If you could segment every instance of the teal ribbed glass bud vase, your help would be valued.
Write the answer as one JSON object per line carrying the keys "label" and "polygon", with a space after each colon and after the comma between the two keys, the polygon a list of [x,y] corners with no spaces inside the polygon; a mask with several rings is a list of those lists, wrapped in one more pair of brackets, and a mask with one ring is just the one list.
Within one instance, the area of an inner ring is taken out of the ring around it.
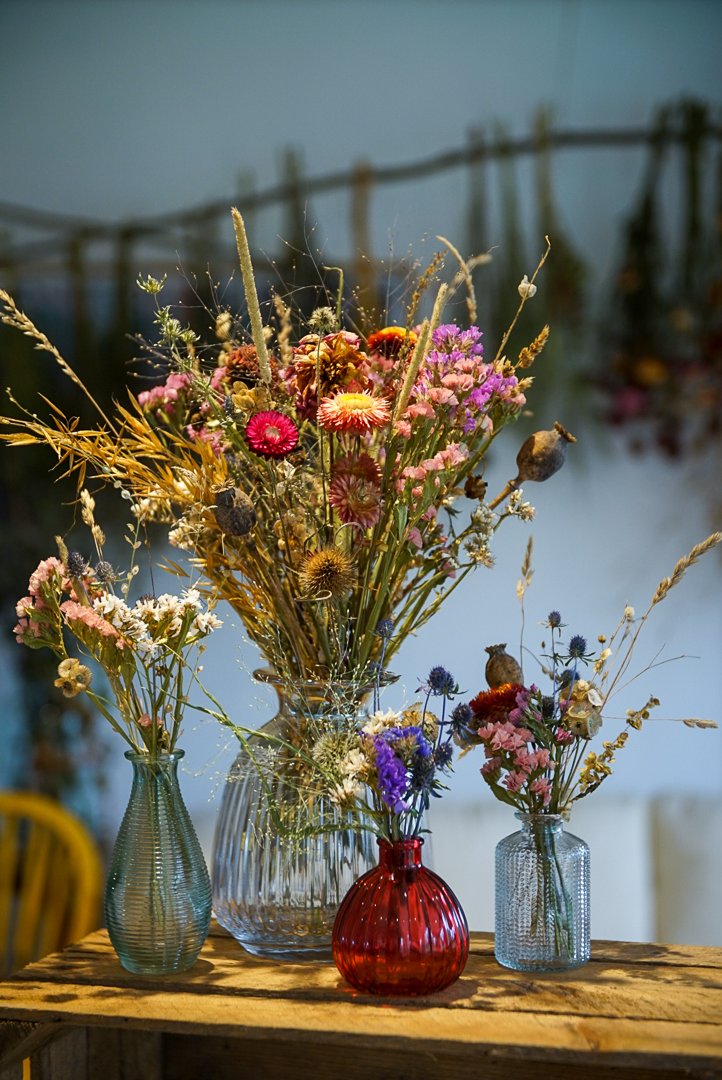
{"label": "teal ribbed glass bud vase", "polygon": [[564,970],[580,966],[590,959],[590,850],[583,840],[564,831],[562,817],[557,814],[528,814],[520,812],[516,815],[522,823],[521,830],[501,840],[496,849],[495,954],[498,963],[515,970],[528,972]]}
{"label": "teal ribbed glass bud vase", "polygon": [[113,851],[105,893],[105,919],[111,941],[124,968],[139,974],[162,974],[182,971],[194,965],[208,932],[211,913],[211,891],[209,877],[200,845],[180,791],[176,769],[185,751],[176,751],[153,756],[128,750],[125,755],[133,767],[133,782],[129,801]]}

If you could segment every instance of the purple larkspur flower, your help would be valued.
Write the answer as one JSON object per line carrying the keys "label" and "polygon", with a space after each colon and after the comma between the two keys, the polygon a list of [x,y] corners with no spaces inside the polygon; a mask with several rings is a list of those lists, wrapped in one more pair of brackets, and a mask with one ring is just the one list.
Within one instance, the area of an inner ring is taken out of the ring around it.
{"label": "purple larkspur flower", "polygon": [[373,740],[378,778],[379,793],[384,804],[394,813],[401,813],[409,809],[409,805],[403,800],[408,788],[407,770],[403,762],[394,752],[392,747],[384,736],[378,735]]}

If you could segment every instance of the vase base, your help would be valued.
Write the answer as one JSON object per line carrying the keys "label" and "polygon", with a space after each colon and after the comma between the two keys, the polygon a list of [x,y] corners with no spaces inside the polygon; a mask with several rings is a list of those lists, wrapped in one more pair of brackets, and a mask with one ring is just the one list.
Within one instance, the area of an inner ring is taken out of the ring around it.
{"label": "vase base", "polygon": [[159,976],[177,974],[190,970],[197,961],[198,957],[196,956],[189,960],[170,966],[137,964],[131,961],[128,961],[118,956],[119,963],[126,971],[143,976]]}
{"label": "vase base", "polygon": [[498,964],[510,970],[527,973],[546,973],[561,972],[578,968],[589,962],[589,957],[563,961],[559,960],[516,960],[494,956]]}
{"label": "vase base", "polygon": [[327,945],[303,945],[257,942],[250,942],[236,938],[244,950],[254,957],[280,962],[297,963],[302,963],[311,961],[332,963],[333,960],[330,941]]}

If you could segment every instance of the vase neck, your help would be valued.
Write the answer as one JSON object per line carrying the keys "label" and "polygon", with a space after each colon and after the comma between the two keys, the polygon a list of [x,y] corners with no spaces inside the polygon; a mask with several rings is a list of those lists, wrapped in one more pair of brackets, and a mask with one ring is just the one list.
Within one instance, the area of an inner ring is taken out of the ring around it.
{"label": "vase neck", "polygon": [[523,831],[527,833],[537,833],[541,832],[553,834],[557,834],[563,831],[564,823],[564,819],[562,815],[558,814],[544,814],[526,813],[522,811],[517,811],[515,815],[521,823]]}
{"label": "vase neck", "polygon": [[379,862],[382,867],[396,870],[413,868],[422,866],[422,853],[423,839],[418,837],[394,841],[379,839]]}
{"label": "vase neck", "polygon": [[185,756],[185,751],[180,749],[170,752],[161,752],[154,755],[128,750],[124,756],[132,763],[134,780],[143,781],[162,776],[174,782],[177,778],[177,770],[179,761]]}
{"label": "vase neck", "polygon": [[286,680],[274,672],[264,669],[253,672],[256,680],[273,686],[278,696],[278,716],[300,720],[313,718],[346,719],[355,717],[366,699],[373,690],[373,686],[366,682],[346,682],[335,680]]}

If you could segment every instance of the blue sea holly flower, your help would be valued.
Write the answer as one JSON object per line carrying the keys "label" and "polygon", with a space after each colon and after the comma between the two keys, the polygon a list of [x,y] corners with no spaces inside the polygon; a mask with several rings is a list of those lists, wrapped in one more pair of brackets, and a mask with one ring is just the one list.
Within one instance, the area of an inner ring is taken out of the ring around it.
{"label": "blue sea holly flower", "polygon": [[379,621],[377,625],[375,634],[384,640],[390,639],[393,633],[394,628],[394,624],[392,620],[388,618]]}
{"label": "blue sea holly flower", "polygon": [[557,628],[561,626],[561,616],[558,611],[554,610],[549,613],[547,617],[547,625],[551,628]]}
{"label": "blue sea holly flower", "polygon": [[437,768],[441,770],[448,770],[451,766],[453,755],[453,747],[451,743],[447,741],[438,745],[434,751],[434,761]]}
{"label": "blue sea holly flower", "polygon": [[582,635],[574,635],[570,640],[568,648],[568,653],[570,658],[581,659],[585,656],[587,649],[587,641]]}
{"label": "blue sea holly flower", "polygon": [[437,666],[432,668],[429,674],[425,688],[432,692],[435,696],[451,696],[458,691],[458,685],[451,674],[446,669],[441,666]]}

